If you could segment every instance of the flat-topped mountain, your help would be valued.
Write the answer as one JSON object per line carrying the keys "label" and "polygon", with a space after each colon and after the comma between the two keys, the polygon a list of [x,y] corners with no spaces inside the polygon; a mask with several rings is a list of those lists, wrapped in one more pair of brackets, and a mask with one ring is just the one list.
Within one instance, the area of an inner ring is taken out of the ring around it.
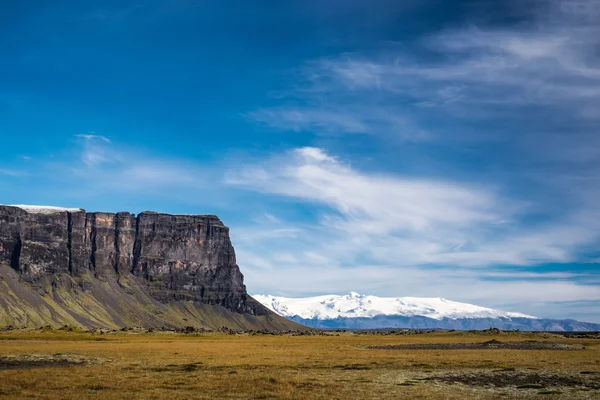
{"label": "flat-topped mountain", "polygon": [[172,215],[147,211],[136,215],[127,212],[109,213],[40,206],[0,206],[0,326],[33,327],[49,324],[54,326],[67,324],[91,327],[173,327],[194,326],[199,328],[270,329],[296,329],[297,325],[271,312],[247,294],[229,235],[229,230],[215,215]]}

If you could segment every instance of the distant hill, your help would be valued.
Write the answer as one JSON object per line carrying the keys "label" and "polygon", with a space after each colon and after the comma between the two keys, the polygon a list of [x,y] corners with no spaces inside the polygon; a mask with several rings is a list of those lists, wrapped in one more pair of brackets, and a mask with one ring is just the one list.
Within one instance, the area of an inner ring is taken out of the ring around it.
{"label": "distant hill", "polygon": [[266,295],[255,295],[254,298],[276,313],[298,323],[314,328],[374,329],[395,328],[430,329],[452,329],[463,330],[495,328],[504,329],[516,329],[534,331],[600,331],[600,324],[589,323],[572,320],[545,319],[514,312],[507,312],[439,298],[418,298],[412,297],[384,298],[351,292],[347,295],[330,295],[302,298],[289,298]]}

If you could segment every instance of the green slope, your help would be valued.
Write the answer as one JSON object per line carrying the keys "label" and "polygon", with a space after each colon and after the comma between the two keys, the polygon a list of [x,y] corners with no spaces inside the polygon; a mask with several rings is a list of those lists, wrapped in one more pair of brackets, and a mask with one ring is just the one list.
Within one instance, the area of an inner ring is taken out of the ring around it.
{"label": "green slope", "polygon": [[159,328],[164,327],[174,328],[192,326],[196,328],[217,329],[224,327],[236,330],[301,330],[306,328],[279,316],[267,310],[266,315],[258,316],[237,313],[220,306],[188,301],[175,301],[165,304],[159,302],[149,296],[144,285],[133,277],[117,279],[113,278],[98,278],[88,275],[76,278],[66,274],[57,274],[43,279],[34,286],[23,284],[14,270],[7,265],[0,265],[0,326],[12,326],[16,328],[37,328],[48,325],[56,328],[65,325],[79,326],[89,328],[109,328],[116,329],[127,327]]}

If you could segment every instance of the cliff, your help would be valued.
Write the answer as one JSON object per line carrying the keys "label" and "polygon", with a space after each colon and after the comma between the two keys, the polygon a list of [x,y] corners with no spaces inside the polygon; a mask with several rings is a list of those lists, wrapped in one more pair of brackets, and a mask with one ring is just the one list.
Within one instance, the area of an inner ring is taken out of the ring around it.
{"label": "cliff", "polygon": [[228,327],[242,329],[291,329],[298,328],[271,312],[247,294],[229,235],[229,230],[215,215],[174,215],[146,212],[135,215],[126,212],[112,213],[88,213],[81,209],[20,206],[0,206],[0,325],[38,327],[44,324],[58,325],[67,323],[93,327],[158,326],[193,326],[207,328]]}

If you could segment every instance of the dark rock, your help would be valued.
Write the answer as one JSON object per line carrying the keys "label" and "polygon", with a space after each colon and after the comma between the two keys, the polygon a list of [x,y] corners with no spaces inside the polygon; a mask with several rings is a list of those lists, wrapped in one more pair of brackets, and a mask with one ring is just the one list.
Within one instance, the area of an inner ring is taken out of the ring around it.
{"label": "dark rock", "polygon": [[69,244],[68,249],[70,252],[69,267],[69,271],[72,276],[78,276],[89,271],[90,257],[91,247],[89,243],[89,236],[87,230],[87,213],[83,212],[70,212],[66,215],[68,216],[69,227],[68,231],[70,235],[68,243]]}
{"label": "dark rock", "polygon": [[[229,230],[215,215],[171,215],[145,211],[137,216],[126,212],[110,213],[58,210],[50,212],[29,212],[18,207],[0,206],[0,264],[10,265],[18,274],[20,280],[34,286],[42,280],[51,278],[52,285],[71,284],[71,280],[60,279],[61,274],[77,277],[87,274],[101,280],[112,280],[123,282],[132,279],[145,285],[152,297],[162,303],[173,301],[190,301],[222,306],[235,312],[256,315],[266,315],[266,309],[247,294],[229,235]],[[93,286],[87,281],[81,280],[76,288],[84,292]]]}
{"label": "dark rock", "polygon": [[162,214],[150,212],[143,212],[137,216],[137,232],[133,255],[133,274],[147,280],[154,297],[162,301],[170,299],[199,301],[204,303],[222,305],[234,311],[256,314],[263,308],[248,299],[243,281],[243,277],[236,263],[235,253],[229,237],[229,229],[225,227],[218,217],[211,215],[195,216]]}
{"label": "dark rock", "polygon": [[9,262],[12,267],[19,272],[24,280],[35,281],[41,277],[58,273],[69,272],[70,255],[69,246],[69,217],[67,212],[62,212],[46,214],[42,213],[30,213],[14,207],[0,206],[0,260]]}

